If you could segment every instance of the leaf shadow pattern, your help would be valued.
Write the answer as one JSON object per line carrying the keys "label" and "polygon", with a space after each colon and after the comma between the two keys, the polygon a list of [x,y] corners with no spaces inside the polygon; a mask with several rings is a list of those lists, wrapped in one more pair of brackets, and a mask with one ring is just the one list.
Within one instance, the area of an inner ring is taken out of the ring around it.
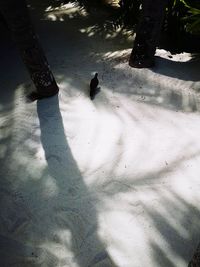
{"label": "leaf shadow pattern", "polygon": [[[159,266],[168,266],[172,267],[177,266],[178,261],[174,261],[175,256],[178,257],[183,262],[187,263],[191,260],[200,238],[199,233],[199,224],[200,212],[199,208],[187,202],[182,198],[172,191],[171,191],[168,197],[170,198],[166,201],[167,205],[163,203],[163,208],[170,218],[163,216],[162,212],[158,211],[155,207],[150,211],[150,209],[146,210],[150,220],[152,221],[158,231],[165,241],[166,243],[162,248],[157,244],[156,238],[152,238],[150,242],[152,248],[155,261],[159,263],[158,267]],[[181,218],[178,224],[174,223],[173,220],[174,219]],[[174,254],[174,258],[169,257],[170,251]],[[191,246],[190,244],[194,244]]]}

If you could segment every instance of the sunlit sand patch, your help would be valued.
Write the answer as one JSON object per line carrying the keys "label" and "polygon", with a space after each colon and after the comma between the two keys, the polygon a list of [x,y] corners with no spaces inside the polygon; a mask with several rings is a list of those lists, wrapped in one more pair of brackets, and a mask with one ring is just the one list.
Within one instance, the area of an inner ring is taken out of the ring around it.
{"label": "sunlit sand patch", "polygon": [[74,3],[68,2],[70,3],[60,5],[59,7],[54,7],[50,6],[46,8],[45,13],[46,11],[45,17],[47,20],[56,21],[63,21],[66,19],[63,17],[67,15],[70,18],[72,18],[77,15],[86,17],[87,15],[87,13],[84,8],[82,8],[76,4]]}
{"label": "sunlit sand patch", "polygon": [[167,51],[163,49],[157,49],[156,52],[156,56],[158,56],[172,61],[181,62],[185,62],[189,61],[193,59],[193,55],[190,53],[188,53],[184,52],[175,54],[171,54],[170,51]]}

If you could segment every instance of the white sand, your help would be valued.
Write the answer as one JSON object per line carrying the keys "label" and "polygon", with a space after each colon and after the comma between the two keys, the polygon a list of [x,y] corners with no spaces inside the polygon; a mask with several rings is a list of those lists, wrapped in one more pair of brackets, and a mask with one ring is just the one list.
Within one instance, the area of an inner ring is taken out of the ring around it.
{"label": "white sand", "polygon": [[[50,10],[39,18],[33,13],[37,30],[60,87],[59,99],[55,97],[29,104],[25,102],[25,91],[29,84],[29,78],[10,39],[6,37],[1,44],[0,65],[0,174],[1,178],[0,197],[0,267],[7,267],[47,267],[87,267],[91,266],[142,267],[186,267],[200,239],[199,231],[200,223],[200,103],[199,60],[191,60],[191,54],[185,53],[171,57],[168,51],[157,50],[156,68],[152,69],[133,69],[128,66],[127,60],[131,50],[132,40],[126,41],[121,32],[115,36],[106,30],[99,32],[95,25],[94,19],[75,9],[66,10],[64,6],[62,10]],[[101,91],[92,103],[88,96],[88,85],[93,73],[99,71]]]}

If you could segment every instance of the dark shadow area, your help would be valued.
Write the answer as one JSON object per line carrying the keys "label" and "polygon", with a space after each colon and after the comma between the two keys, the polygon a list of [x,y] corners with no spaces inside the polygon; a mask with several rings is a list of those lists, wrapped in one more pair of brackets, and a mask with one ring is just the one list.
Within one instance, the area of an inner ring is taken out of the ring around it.
{"label": "dark shadow area", "polygon": [[[165,59],[160,57],[156,57],[156,65],[153,69],[152,67],[152,71],[166,76],[176,78],[182,80],[189,81],[193,81],[195,82],[200,81],[199,74],[200,65],[200,61],[198,57],[186,62],[177,62],[169,59]],[[191,72],[188,71],[192,68],[194,70]]]}
{"label": "dark shadow area", "polygon": [[163,32],[161,35],[159,44],[159,48],[164,49],[171,52],[172,54],[183,53],[181,52],[196,53],[200,53],[200,36],[183,33],[181,34],[172,34]]}
{"label": "dark shadow area", "polygon": [[[100,34],[103,31],[111,32],[119,27],[121,27],[131,31],[131,35],[133,35],[137,26],[138,21],[139,21],[140,1],[120,1],[116,6],[115,1],[103,0],[98,1],[98,0],[91,1],[89,0],[75,0],[71,1],[67,0],[56,0],[58,1],[47,0],[40,3],[36,0],[32,0],[34,1],[29,1],[33,9],[37,9],[38,6],[40,6],[40,14],[44,14],[46,9],[50,7],[55,9],[68,3],[72,3],[76,6],[87,12],[89,16],[96,20],[96,33]],[[171,32],[166,32],[164,24],[160,39],[158,47],[169,51],[173,54],[185,52],[192,53],[200,53],[200,37],[198,36],[187,33],[181,31],[177,33],[174,29],[178,27],[178,25],[171,25]]]}
{"label": "dark shadow area", "polygon": [[0,30],[1,34],[0,39],[0,50],[1,48],[0,57],[0,91],[1,95],[0,100],[0,104],[9,108],[10,104],[12,105],[14,98],[15,90],[17,86],[22,84],[25,81],[30,79],[28,75],[25,70],[24,66],[18,52],[12,39],[9,31],[5,24],[0,22]]}
{"label": "dark shadow area", "polygon": [[[86,186],[76,163],[71,152],[65,136],[61,114],[59,108],[58,97],[52,97],[51,99],[38,101],[37,108],[41,133],[41,143],[44,150],[47,167],[38,176],[36,180],[30,177],[25,182],[20,185],[22,193],[14,189],[11,184],[4,182],[0,193],[1,207],[1,228],[6,227],[7,236],[0,235],[0,246],[1,266],[6,267],[18,264],[17,266],[37,266],[44,262],[46,266],[66,266],[66,264],[76,263],[79,267],[87,267],[99,265],[104,266],[116,266],[108,255],[106,248],[98,236],[98,225],[96,207],[98,201],[91,193]],[[60,245],[65,253],[59,256],[55,252]],[[9,210],[6,211],[3,204],[5,200],[9,202]],[[28,233],[22,231],[24,226],[29,228]],[[20,238],[16,237],[20,231]],[[28,237],[29,243],[25,244]],[[6,221],[2,221],[3,220],[7,217]]]}
{"label": "dark shadow area", "polygon": [[[107,31],[107,33],[112,32],[118,28],[118,27],[122,27],[123,28],[121,21],[119,19],[120,13],[121,15],[120,9],[115,6],[117,5],[112,5],[111,2],[106,0],[104,1],[92,0],[94,1],[86,0],[75,0],[71,1],[67,0],[60,0],[56,1],[48,0],[40,2],[41,1],[35,0],[31,0],[29,1],[31,9],[36,11],[41,16],[42,16],[46,13],[51,13],[52,10],[58,10],[57,14],[61,13],[63,13],[58,11],[60,7],[60,11],[64,5],[69,4],[74,6],[72,7],[78,8],[85,13],[87,13],[89,17],[93,20],[93,23],[95,20],[95,29],[97,34]],[[73,17],[75,17],[79,14],[73,14]],[[132,28],[132,29],[136,26],[133,26]]]}

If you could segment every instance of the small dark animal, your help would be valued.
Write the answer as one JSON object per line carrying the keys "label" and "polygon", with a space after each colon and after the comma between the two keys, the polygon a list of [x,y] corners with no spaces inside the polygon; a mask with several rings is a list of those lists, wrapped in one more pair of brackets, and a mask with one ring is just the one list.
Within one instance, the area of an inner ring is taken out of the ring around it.
{"label": "small dark animal", "polygon": [[93,79],[91,80],[90,85],[90,97],[92,101],[94,99],[96,94],[100,91],[100,88],[98,88],[99,81],[97,77],[98,77],[98,73],[95,73],[95,75]]}

